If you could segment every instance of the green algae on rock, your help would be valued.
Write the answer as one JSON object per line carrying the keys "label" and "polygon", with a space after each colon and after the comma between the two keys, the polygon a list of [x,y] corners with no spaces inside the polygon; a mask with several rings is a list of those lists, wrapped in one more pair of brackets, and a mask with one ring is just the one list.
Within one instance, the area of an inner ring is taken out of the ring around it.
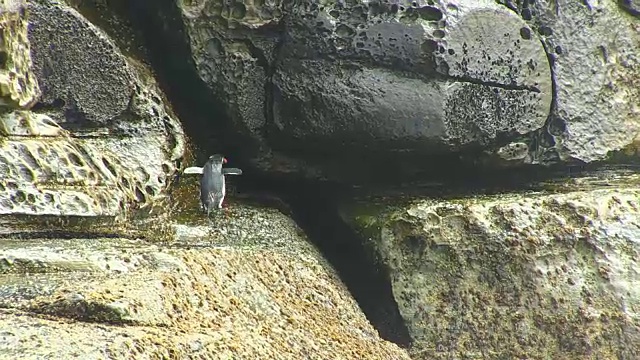
{"label": "green algae on rock", "polygon": [[363,217],[353,204],[343,207],[342,217],[364,236],[377,261],[386,267],[396,301],[413,340],[411,353],[418,358],[463,358],[471,356],[545,358],[566,359],[587,356],[599,356],[605,358],[635,358],[639,352],[640,334],[636,329],[640,323],[640,266],[638,262],[640,254],[640,187],[637,176],[621,177],[613,186],[590,186],[588,181],[568,186],[565,192],[537,192],[476,196],[447,200],[416,198],[401,209],[387,208]]}

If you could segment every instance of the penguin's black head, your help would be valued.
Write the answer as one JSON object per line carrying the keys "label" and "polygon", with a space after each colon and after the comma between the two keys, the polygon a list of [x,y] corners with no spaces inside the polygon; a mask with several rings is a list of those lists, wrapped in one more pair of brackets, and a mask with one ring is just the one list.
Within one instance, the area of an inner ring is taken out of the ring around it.
{"label": "penguin's black head", "polygon": [[215,154],[210,156],[208,161],[213,163],[216,164],[223,164],[227,162],[226,158],[224,158],[224,156],[220,154]]}

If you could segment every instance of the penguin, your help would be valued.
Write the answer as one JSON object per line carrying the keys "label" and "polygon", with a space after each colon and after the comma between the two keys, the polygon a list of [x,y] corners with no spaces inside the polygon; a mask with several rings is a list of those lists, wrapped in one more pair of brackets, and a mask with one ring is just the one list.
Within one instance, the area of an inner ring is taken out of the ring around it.
{"label": "penguin", "polygon": [[227,163],[227,159],[221,154],[215,154],[210,156],[208,160],[202,168],[198,167],[188,167],[182,172],[185,174],[202,174],[200,182],[200,197],[202,209],[206,213],[208,218],[213,209],[221,209],[226,192],[225,175],[242,175],[242,170],[238,168],[223,168],[222,165]]}

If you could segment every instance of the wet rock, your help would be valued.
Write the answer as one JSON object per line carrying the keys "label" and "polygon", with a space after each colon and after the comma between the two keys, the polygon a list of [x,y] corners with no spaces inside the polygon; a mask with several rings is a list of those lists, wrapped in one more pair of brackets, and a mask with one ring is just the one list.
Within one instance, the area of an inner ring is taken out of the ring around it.
{"label": "wet rock", "polygon": [[0,214],[7,215],[101,216],[121,219],[138,210],[147,211],[164,198],[164,190],[184,153],[184,137],[181,126],[164,101],[150,73],[140,64],[125,57],[108,37],[76,11],[59,1],[30,1],[7,22],[7,29],[23,29],[6,33],[3,39],[13,61],[6,63],[21,67],[12,71],[25,79],[17,82],[24,85],[15,92],[25,98],[0,115],[0,168],[4,176],[0,178]]}
{"label": "wet rock", "polygon": [[552,186],[553,191],[460,197],[450,200],[415,198],[394,205],[385,199],[376,204],[375,199],[343,206],[343,218],[361,233],[362,239],[374,252],[378,262],[386,267],[398,307],[413,340],[411,354],[417,358],[463,358],[481,353],[499,357],[559,358],[588,356],[634,358],[638,355],[640,297],[638,272],[640,208],[637,200],[640,193],[637,175],[615,176],[604,179],[575,179],[561,186]]}
{"label": "wet rock", "polygon": [[90,354],[108,354],[110,358],[151,357],[197,357],[211,359],[239,357],[297,359],[307,357],[334,358],[409,359],[407,353],[395,345],[380,338],[331,267],[291,220],[274,210],[233,204],[226,215],[213,216],[211,225],[201,216],[192,218],[187,212],[179,215],[188,220],[171,222],[171,237],[127,240],[122,238],[19,239],[6,236],[0,242],[0,297],[0,348],[3,354],[29,359],[48,355],[65,359],[75,353]]}

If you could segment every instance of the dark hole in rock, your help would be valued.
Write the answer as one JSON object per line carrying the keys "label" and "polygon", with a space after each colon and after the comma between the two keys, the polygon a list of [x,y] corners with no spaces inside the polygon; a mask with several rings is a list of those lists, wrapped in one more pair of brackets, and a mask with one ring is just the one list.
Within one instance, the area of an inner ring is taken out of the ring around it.
{"label": "dark hole in rock", "polygon": [[450,55],[454,55],[455,53],[454,49],[450,49],[452,48],[448,49],[449,56]]}
{"label": "dark hole in rock", "polygon": [[29,149],[25,146],[21,146],[19,149],[20,154],[23,156],[23,160],[25,161],[27,166],[31,168],[37,168],[39,167],[38,162]]}
{"label": "dark hole in rock", "polygon": [[33,182],[35,178],[35,177],[32,170],[29,167],[25,166],[20,166],[19,168],[19,172],[22,178],[23,179],[27,182]]}
{"label": "dark hole in rock", "polygon": [[558,136],[563,134],[566,130],[566,122],[562,119],[556,116],[552,118],[549,124],[548,130],[551,135]]}
{"label": "dark hole in rock", "polygon": [[434,7],[429,6],[425,6],[418,9],[417,10],[420,16],[423,20],[432,21],[437,21],[443,18],[443,16],[442,12],[438,9]]}
{"label": "dark hole in rock", "polygon": [[117,174],[114,167],[107,159],[103,157],[102,160],[103,165],[104,165],[113,176],[117,176]]}
{"label": "dark hole in rock", "polygon": [[137,186],[136,185],[134,193],[135,191],[136,200],[139,202],[145,202],[146,198],[145,194],[144,193],[140,188],[141,187]]}
{"label": "dark hole in rock", "polygon": [[427,40],[426,40],[421,44],[421,48],[424,53],[432,53],[436,51],[437,48],[438,50],[438,44],[436,41],[429,39]]}
{"label": "dark hole in rock", "polygon": [[234,18],[239,20],[244,18],[246,14],[246,7],[240,2],[235,2],[233,7],[231,16]]}
{"label": "dark hole in rock", "polygon": [[532,39],[531,38],[531,33],[530,29],[526,27],[522,27],[520,30],[520,35],[523,39],[528,40]]}
{"label": "dark hole in rock", "polygon": [[7,69],[8,55],[6,51],[0,51],[0,68],[5,69]]}
{"label": "dark hole in rock", "polygon": [[436,39],[437,38],[441,39],[445,37],[445,32],[442,30],[435,30],[433,31],[433,35]]}
{"label": "dark hole in rock", "polygon": [[426,246],[426,239],[422,236],[416,236],[412,235],[406,237],[405,240],[410,248],[411,248],[411,250],[417,253],[423,251]]}
{"label": "dark hole in rock", "polygon": [[103,195],[100,195],[98,198],[98,199],[100,206],[103,210],[107,208],[108,204],[107,198]]}
{"label": "dark hole in rock", "polygon": [[48,193],[45,193],[44,196],[44,202],[48,204],[52,203],[54,202],[54,198],[52,194]]}
{"label": "dark hole in rock", "polygon": [[126,177],[122,177],[120,183],[121,181],[121,185],[126,189],[129,189],[130,187],[130,183]]}
{"label": "dark hole in rock", "polygon": [[20,203],[24,202],[26,199],[26,195],[22,190],[18,190],[14,195],[12,200],[15,202]]}
{"label": "dark hole in rock", "polygon": [[75,153],[72,152],[68,154],[68,158],[70,162],[74,165],[78,167],[82,167],[86,165],[85,164],[83,160]]}
{"label": "dark hole in rock", "polygon": [[563,52],[562,47],[558,45],[559,46],[554,47],[556,48],[554,49],[556,54],[561,55]]}
{"label": "dark hole in rock", "polygon": [[442,61],[438,63],[436,68],[437,72],[444,75],[448,75],[450,70],[449,65],[446,61]]}
{"label": "dark hole in rock", "polygon": [[355,31],[350,27],[344,24],[339,24],[336,28],[335,32],[338,36],[345,37],[350,37],[354,35]]}
{"label": "dark hole in rock", "polygon": [[538,31],[540,35],[545,36],[551,36],[553,33],[552,29],[550,27],[542,25],[542,26],[539,27]]}
{"label": "dark hole in rock", "polygon": [[145,192],[150,196],[155,196],[156,193],[153,187],[149,185],[145,187]]}
{"label": "dark hole in rock", "polygon": [[62,99],[58,98],[53,101],[51,105],[56,108],[61,108],[65,106],[66,104],[66,102]]}

